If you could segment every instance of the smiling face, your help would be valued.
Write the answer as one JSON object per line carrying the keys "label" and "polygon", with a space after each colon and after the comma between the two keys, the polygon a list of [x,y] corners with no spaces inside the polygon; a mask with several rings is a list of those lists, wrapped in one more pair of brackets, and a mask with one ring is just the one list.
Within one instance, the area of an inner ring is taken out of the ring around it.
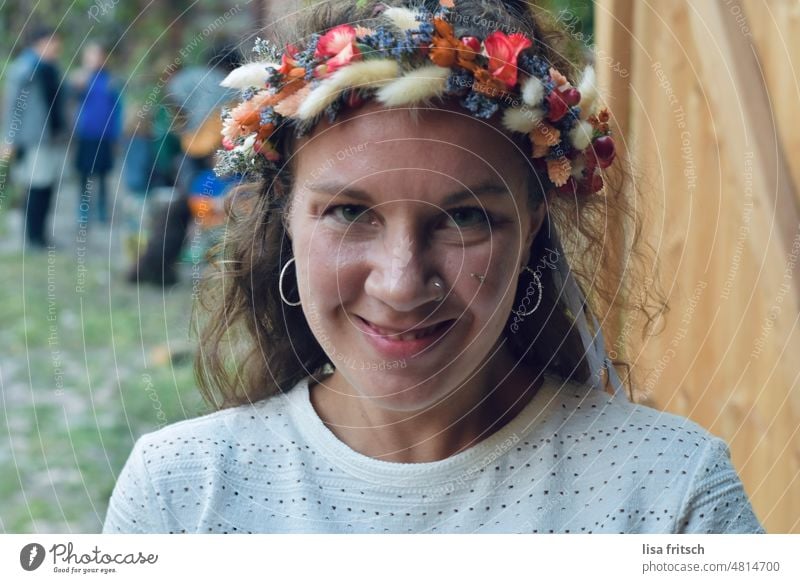
{"label": "smiling face", "polygon": [[[520,270],[528,261],[531,243],[542,222],[545,210],[543,203],[533,210],[528,201],[529,171],[523,154],[497,129],[468,115],[445,109],[412,113],[367,105],[347,116],[340,116],[335,125],[321,124],[310,136],[299,141],[295,149],[293,199],[286,225],[292,244],[302,309],[309,325],[337,371],[324,384],[369,399],[374,406],[400,411],[421,410],[469,384],[480,393],[498,372],[479,365],[491,358],[507,365],[511,356],[500,342],[513,305]],[[433,283],[441,281],[443,294]]]}

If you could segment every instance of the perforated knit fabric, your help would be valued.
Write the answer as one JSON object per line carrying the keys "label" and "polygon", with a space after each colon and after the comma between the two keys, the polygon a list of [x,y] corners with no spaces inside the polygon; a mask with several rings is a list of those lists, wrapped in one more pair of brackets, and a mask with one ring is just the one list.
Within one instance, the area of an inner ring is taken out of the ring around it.
{"label": "perforated knit fabric", "polygon": [[112,493],[103,533],[669,533],[764,533],[731,463],[728,445],[688,419],[632,403],[585,386],[548,377],[526,407],[509,424],[469,449],[444,460],[425,463],[387,462],[359,454],[340,441],[323,423],[310,403],[307,378],[285,393],[256,403],[180,422],[146,435],[137,440]]}

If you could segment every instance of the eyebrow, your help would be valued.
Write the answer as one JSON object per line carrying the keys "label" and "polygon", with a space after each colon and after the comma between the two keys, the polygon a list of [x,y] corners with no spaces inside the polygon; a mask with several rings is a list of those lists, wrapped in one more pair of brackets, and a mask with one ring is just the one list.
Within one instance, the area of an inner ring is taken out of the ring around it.
{"label": "eyebrow", "polygon": [[[445,206],[453,204],[476,197],[487,195],[508,194],[508,188],[501,184],[494,182],[486,182],[475,187],[457,191],[447,195],[442,201],[442,205]],[[358,188],[350,187],[334,182],[321,182],[307,185],[306,188],[316,193],[327,194],[332,196],[341,195],[368,203],[373,202],[370,194],[366,191]]]}

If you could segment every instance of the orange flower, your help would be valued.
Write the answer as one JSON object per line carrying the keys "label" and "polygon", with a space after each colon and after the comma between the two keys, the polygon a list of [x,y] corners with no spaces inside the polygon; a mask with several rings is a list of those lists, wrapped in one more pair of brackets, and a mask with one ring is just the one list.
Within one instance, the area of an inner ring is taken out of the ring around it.
{"label": "orange flower", "polygon": [[458,49],[462,47],[462,43],[455,38],[453,28],[450,24],[440,18],[434,18],[434,37],[430,48],[429,57],[436,65],[447,68],[452,67],[456,62],[458,55]]}
{"label": "orange flower", "polygon": [[232,138],[251,133],[257,130],[260,120],[261,101],[254,97],[248,101],[244,101],[231,111],[231,115],[230,119],[227,123],[227,127],[223,124],[223,130],[227,136]]}
{"label": "orange flower", "polygon": [[502,81],[511,89],[516,85],[518,76],[517,61],[521,51],[532,46],[532,41],[519,32],[509,35],[497,30],[484,40],[484,46],[489,57],[489,67],[493,75]]}
{"label": "orange flower", "polygon": [[301,79],[293,79],[288,83],[277,93],[268,97],[263,104],[265,105],[274,107],[288,97],[307,86],[309,84]]}
{"label": "orange flower", "polygon": [[533,145],[533,158],[541,158],[545,156],[549,153],[551,147],[557,145],[560,140],[560,131],[552,126],[544,122],[540,122],[530,134],[530,138]]}
{"label": "orange flower", "polygon": [[547,160],[548,176],[555,186],[560,187],[565,185],[570,177],[571,168],[571,164],[569,159],[563,156],[559,158]]}
{"label": "orange flower", "polygon": [[334,27],[319,39],[315,53],[315,58],[319,59],[323,59],[327,58],[324,76],[330,75],[338,69],[361,57],[361,53],[356,44],[357,32],[355,28],[347,24]]}
{"label": "orange flower", "polygon": [[552,67],[549,70],[550,76],[556,88],[560,88],[564,85],[569,85],[567,78],[556,69]]}
{"label": "orange flower", "polygon": [[275,112],[284,117],[290,117],[296,113],[302,102],[308,95],[310,92],[310,86],[307,85],[290,95],[275,105],[274,108]]}
{"label": "orange flower", "polygon": [[286,50],[282,56],[282,65],[278,70],[281,75],[289,75],[295,68],[301,68],[299,63],[296,58],[298,50],[295,46],[290,44],[286,46]]}
{"label": "orange flower", "polygon": [[610,127],[608,123],[610,115],[607,109],[603,109],[596,115],[590,115],[587,119],[588,122],[597,133],[604,135],[610,133]]}
{"label": "orange flower", "polygon": [[560,140],[560,131],[547,123],[539,122],[530,135],[531,140],[535,145],[548,146],[554,146],[558,144]]}

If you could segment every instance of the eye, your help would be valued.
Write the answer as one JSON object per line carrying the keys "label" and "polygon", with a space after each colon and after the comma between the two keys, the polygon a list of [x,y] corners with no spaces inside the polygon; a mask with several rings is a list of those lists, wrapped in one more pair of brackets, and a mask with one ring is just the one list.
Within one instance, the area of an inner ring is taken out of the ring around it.
{"label": "eye", "polygon": [[485,226],[487,227],[495,224],[492,216],[483,209],[479,207],[464,207],[453,209],[447,212],[447,220],[448,224],[453,224],[458,228],[465,228]]}
{"label": "eye", "polygon": [[333,216],[336,219],[346,223],[353,223],[359,220],[368,211],[367,207],[360,205],[351,205],[337,205],[329,207],[325,214]]}

